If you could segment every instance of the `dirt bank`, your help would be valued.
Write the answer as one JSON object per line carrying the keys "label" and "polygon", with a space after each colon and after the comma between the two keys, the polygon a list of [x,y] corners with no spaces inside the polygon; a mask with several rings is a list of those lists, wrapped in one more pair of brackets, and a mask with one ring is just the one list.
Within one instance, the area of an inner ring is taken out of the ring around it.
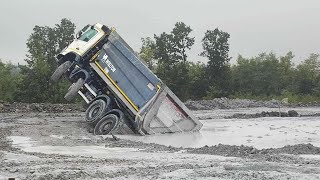
{"label": "dirt bank", "polygon": [[15,102],[11,103],[5,102],[0,102],[0,113],[24,113],[33,112],[38,113],[36,112],[51,113],[61,113],[80,112],[85,111],[85,110],[81,105],[75,104],[61,104],[41,103],[19,103]]}
{"label": "dirt bank", "polygon": [[239,99],[219,98],[214,98],[216,99],[208,100],[203,100],[195,101],[189,100],[185,102],[185,105],[192,110],[204,110],[223,109],[227,109],[248,108],[252,108],[265,107],[270,108],[287,107],[319,107],[320,105],[319,103],[315,102],[311,102],[306,104],[302,103],[295,104],[291,104],[284,101],[273,100],[267,101],[261,101],[246,99]]}
{"label": "dirt bank", "polygon": [[216,98],[212,100],[208,100],[192,101],[190,100],[185,102],[185,105],[192,110],[203,110],[222,109],[229,109],[244,108],[263,107],[275,108],[279,107],[279,105],[283,106],[288,104],[281,103],[281,102],[276,100],[266,101],[260,101],[245,99],[238,99],[220,98]]}

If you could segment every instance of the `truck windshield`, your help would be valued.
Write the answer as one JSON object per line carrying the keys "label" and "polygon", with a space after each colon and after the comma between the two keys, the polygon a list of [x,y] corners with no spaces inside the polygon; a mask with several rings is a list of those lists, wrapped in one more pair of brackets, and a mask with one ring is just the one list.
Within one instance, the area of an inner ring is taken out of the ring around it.
{"label": "truck windshield", "polygon": [[87,42],[98,33],[98,31],[94,29],[89,29],[89,30],[82,34],[80,38],[79,39],[83,41]]}

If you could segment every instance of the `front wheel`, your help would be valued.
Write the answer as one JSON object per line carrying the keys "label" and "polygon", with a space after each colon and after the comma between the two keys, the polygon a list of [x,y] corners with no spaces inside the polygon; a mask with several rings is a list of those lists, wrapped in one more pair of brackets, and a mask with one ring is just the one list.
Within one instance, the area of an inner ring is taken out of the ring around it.
{"label": "front wheel", "polygon": [[55,82],[57,82],[67,70],[71,67],[72,63],[73,62],[67,61],[63,63],[54,71],[54,72],[51,77],[51,80]]}
{"label": "front wheel", "polygon": [[67,101],[71,101],[77,94],[80,89],[81,89],[85,82],[84,79],[80,78],[77,81],[71,85],[68,91],[64,97]]}
{"label": "front wheel", "polygon": [[119,117],[113,114],[108,114],[108,115],[102,118],[96,125],[94,129],[94,135],[107,135],[111,133],[117,127],[119,123]]}

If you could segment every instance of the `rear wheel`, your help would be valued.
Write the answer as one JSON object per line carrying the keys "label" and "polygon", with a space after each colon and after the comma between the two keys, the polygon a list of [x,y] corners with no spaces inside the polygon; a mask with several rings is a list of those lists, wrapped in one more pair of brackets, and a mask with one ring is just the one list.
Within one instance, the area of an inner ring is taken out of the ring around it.
{"label": "rear wheel", "polygon": [[80,89],[81,89],[84,84],[85,81],[83,80],[85,79],[79,78],[76,82],[71,85],[67,93],[64,97],[67,101],[71,101],[77,94]]}
{"label": "rear wheel", "polygon": [[54,72],[51,77],[51,80],[55,82],[59,80],[66,71],[71,67],[72,63],[73,62],[67,61],[63,63],[54,71]]}
{"label": "rear wheel", "polygon": [[101,119],[104,114],[108,109],[109,108],[107,102],[101,99],[98,99],[91,103],[89,107],[87,108],[86,113],[86,122],[87,122],[92,125],[93,125],[97,124],[100,119]]}
{"label": "rear wheel", "polygon": [[118,126],[119,120],[118,116],[117,116],[113,114],[108,114],[108,115],[102,118],[96,125],[94,129],[94,134],[97,135],[105,135],[109,134]]}

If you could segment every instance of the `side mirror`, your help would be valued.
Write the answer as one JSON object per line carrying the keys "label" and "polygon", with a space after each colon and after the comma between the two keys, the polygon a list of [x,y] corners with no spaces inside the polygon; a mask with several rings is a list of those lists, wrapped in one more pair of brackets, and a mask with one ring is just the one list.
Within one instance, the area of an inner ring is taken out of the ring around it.
{"label": "side mirror", "polygon": [[79,39],[81,37],[82,33],[82,31],[79,31],[76,35],[76,39]]}

